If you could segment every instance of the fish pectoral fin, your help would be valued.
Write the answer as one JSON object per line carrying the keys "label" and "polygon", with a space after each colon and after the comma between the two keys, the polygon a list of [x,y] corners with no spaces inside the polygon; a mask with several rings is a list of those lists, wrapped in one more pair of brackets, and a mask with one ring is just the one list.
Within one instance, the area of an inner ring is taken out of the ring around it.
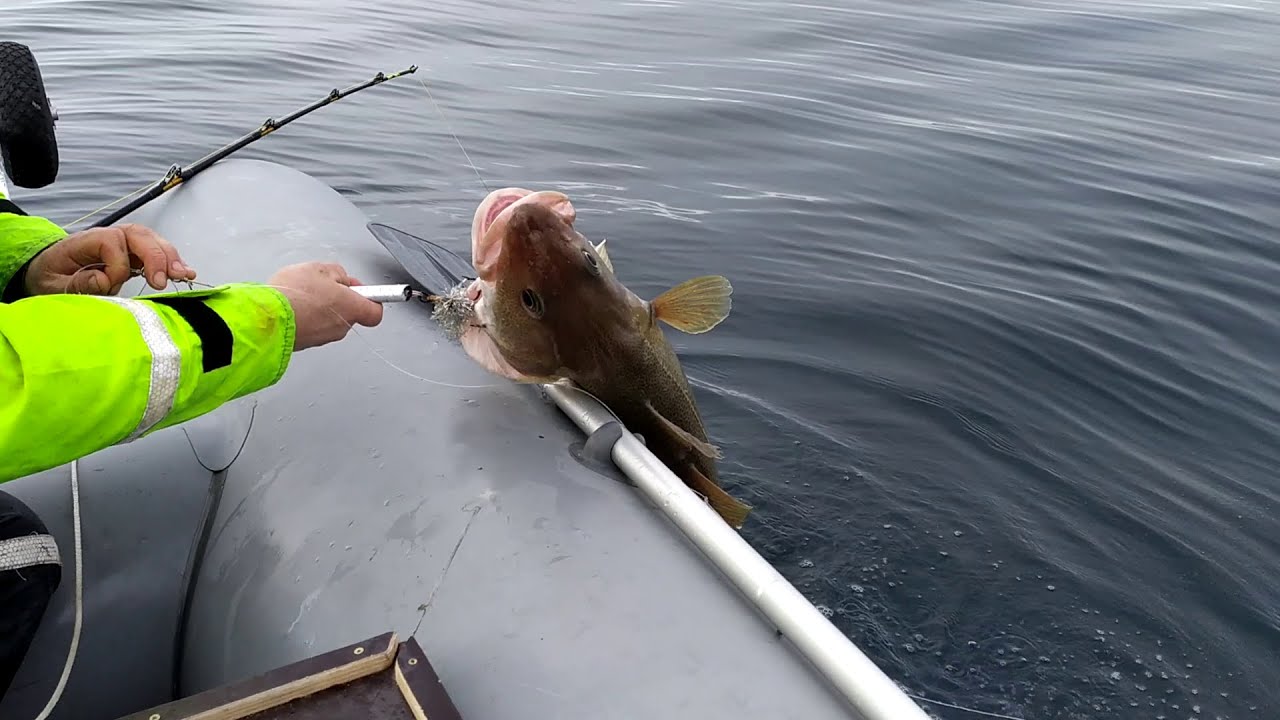
{"label": "fish pectoral fin", "polygon": [[722,455],[719,448],[705,441],[701,440],[677,425],[659,412],[647,399],[645,405],[665,429],[698,454],[712,460],[721,459]]}
{"label": "fish pectoral fin", "polygon": [[688,470],[688,484],[692,490],[703,496],[711,508],[724,519],[726,523],[735,529],[741,529],[752,507],[734,498],[723,489],[699,472],[696,467],[689,465]]}
{"label": "fish pectoral fin", "polygon": [[615,272],[614,268],[608,255],[605,246],[607,240],[602,239],[600,243],[594,247],[601,261],[611,272]]}
{"label": "fish pectoral fin", "polygon": [[668,290],[650,302],[656,318],[683,332],[691,334],[706,333],[730,315],[732,304],[731,299],[732,287],[727,279],[719,275],[708,275],[690,279]]}

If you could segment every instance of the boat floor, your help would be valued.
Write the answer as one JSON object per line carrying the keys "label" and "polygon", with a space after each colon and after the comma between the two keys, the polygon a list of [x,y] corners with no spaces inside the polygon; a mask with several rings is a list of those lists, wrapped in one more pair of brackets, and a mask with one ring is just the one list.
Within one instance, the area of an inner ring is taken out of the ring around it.
{"label": "boat floor", "polygon": [[239,683],[208,690],[202,693],[125,716],[122,720],[335,720],[355,717],[380,720],[461,720],[459,714],[415,638],[401,644],[392,632],[272,670]]}

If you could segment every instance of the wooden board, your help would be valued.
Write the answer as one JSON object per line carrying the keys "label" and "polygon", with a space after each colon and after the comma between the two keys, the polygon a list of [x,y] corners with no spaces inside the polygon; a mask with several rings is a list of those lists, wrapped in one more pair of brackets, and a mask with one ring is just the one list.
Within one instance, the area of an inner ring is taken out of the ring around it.
{"label": "wooden board", "polygon": [[334,720],[359,716],[371,720],[462,720],[446,691],[415,638],[401,644],[393,633],[385,633],[374,638],[294,663],[237,683],[204,692],[126,716],[119,720]]}

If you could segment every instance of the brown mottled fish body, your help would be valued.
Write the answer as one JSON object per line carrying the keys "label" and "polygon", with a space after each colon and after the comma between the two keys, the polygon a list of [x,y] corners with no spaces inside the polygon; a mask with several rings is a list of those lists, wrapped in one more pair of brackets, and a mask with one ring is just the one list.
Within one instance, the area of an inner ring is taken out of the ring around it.
{"label": "brown mottled fish body", "polygon": [[750,508],[720,489],[715,462],[719,452],[710,444],[687,378],[659,322],[693,333],[708,331],[729,314],[731,286],[723,277],[705,276],[686,281],[647,303],[618,281],[602,245],[594,248],[573,226],[576,215],[566,195],[509,188],[492,192],[478,208],[473,229],[473,262],[479,276],[468,291],[475,307],[475,321],[461,339],[468,354],[491,371],[520,382],[552,382],[566,378],[607,405],[630,430],[641,435],[649,449],[735,528],[741,527]]}

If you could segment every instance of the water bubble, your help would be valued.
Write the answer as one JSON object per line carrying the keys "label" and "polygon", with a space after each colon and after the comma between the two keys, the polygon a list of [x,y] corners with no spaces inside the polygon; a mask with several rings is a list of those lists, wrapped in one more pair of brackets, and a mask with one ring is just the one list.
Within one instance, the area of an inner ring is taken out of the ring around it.
{"label": "water bubble", "polygon": [[815,606],[818,611],[828,618],[832,617],[834,613],[831,608],[825,605],[820,604]]}
{"label": "water bubble", "polygon": [[810,568],[814,567],[814,562],[810,559],[804,559],[800,561],[799,566],[802,568]]}
{"label": "water bubble", "polygon": [[904,643],[902,647],[909,653],[916,653],[916,647],[911,643]]}
{"label": "water bubble", "polygon": [[1047,585],[1047,590],[1052,592],[1056,590],[1056,587],[1053,585]]}
{"label": "water bubble", "polygon": [[853,584],[849,587],[854,592],[860,594],[864,593],[864,589],[863,586],[857,584]]}
{"label": "water bubble", "polygon": [[1123,677],[1119,671],[1113,671],[1110,676],[1111,681],[1118,681]]}
{"label": "water bubble", "polygon": [[959,530],[955,530],[952,534],[956,537],[961,537],[963,536],[963,532]]}

